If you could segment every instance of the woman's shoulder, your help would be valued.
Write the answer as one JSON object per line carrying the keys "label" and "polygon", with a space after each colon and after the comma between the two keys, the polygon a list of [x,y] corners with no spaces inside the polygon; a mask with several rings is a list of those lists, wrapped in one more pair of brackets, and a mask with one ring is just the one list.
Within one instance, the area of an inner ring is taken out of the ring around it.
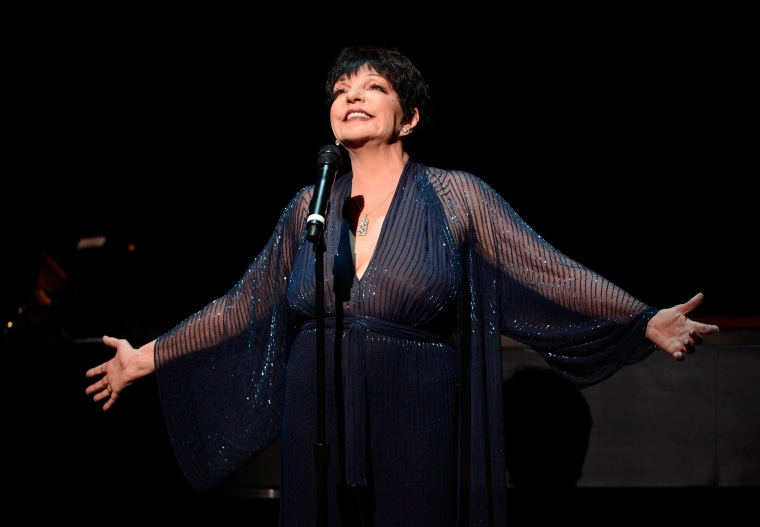
{"label": "woman's shoulder", "polygon": [[490,192],[493,190],[482,178],[466,170],[448,169],[417,163],[419,171],[432,183],[443,188],[453,185],[473,190],[478,189],[484,190]]}

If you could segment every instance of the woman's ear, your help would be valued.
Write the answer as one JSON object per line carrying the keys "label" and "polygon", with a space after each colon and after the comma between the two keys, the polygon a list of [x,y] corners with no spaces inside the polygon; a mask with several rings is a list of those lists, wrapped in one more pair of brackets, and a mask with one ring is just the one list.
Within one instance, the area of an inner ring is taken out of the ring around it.
{"label": "woman's ear", "polygon": [[411,133],[419,121],[419,111],[416,107],[412,117],[408,122],[404,123],[401,129],[401,133],[407,135]]}

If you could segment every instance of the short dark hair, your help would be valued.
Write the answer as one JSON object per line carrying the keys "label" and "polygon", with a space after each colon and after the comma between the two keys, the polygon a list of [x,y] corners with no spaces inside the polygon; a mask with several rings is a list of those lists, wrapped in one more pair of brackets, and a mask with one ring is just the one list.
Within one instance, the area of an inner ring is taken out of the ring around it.
{"label": "short dark hair", "polygon": [[388,81],[399,96],[399,100],[405,120],[411,119],[416,107],[419,111],[418,129],[425,122],[430,120],[431,104],[428,84],[416,66],[403,54],[395,48],[376,46],[356,46],[344,47],[338,54],[327,74],[326,84],[327,104],[331,104],[335,99],[334,86],[342,77],[355,75],[361,67],[366,65],[374,70]]}

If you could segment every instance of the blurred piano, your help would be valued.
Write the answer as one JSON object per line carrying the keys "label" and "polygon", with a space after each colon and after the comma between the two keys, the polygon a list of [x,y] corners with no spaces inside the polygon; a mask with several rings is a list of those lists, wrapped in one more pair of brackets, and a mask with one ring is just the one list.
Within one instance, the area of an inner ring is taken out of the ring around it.
{"label": "blurred piano", "polygon": [[91,381],[85,375],[86,370],[107,360],[113,353],[100,340],[104,334],[125,338],[137,346],[160,335],[217,293],[178,273],[181,283],[157,284],[167,276],[165,266],[175,265],[156,251],[122,240],[99,236],[78,239],[72,245],[35,255],[36,277],[30,269],[10,277],[15,292],[6,296],[5,303],[15,302],[12,308],[8,308],[2,338],[7,377],[12,379],[9,434],[14,445],[10,449],[22,462],[13,464],[11,483],[22,493],[53,494],[71,519],[93,514],[115,497],[146,504],[144,509],[134,511],[136,520],[151,506],[158,515],[173,520],[196,520],[214,516],[255,514],[263,519],[268,515],[276,518],[279,494],[279,442],[260,454],[214,492],[198,493],[189,487],[176,465],[166,432],[154,378],[142,379],[125,392],[117,405],[106,413],[84,393]]}

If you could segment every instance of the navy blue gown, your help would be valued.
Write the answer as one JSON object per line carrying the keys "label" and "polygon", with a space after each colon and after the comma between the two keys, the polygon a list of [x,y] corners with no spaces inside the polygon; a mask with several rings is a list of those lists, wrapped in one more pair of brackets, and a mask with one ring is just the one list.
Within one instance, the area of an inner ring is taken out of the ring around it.
{"label": "navy blue gown", "polygon": [[[351,172],[336,179],[326,221],[324,264],[326,400],[326,441],[329,447],[327,512],[329,526],[506,526],[506,472],[504,454],[501,336],[511,337],[538,352],[557,373],[581,387],[601,382],[625,365],[640,361],[656,349],[644,336],[646,323],[657,311],[551,246],[527,225],[500,195],[473,174],[428,167],[410,160],[402,173],[368,269],[358,278],[352,261],[350,231]],[[304,229],[314,186],[303,188],[284,210],[270,240],[231,290],[157,339],[155,350],[158,386],[167,427],[177,460],[188,481],[198,490],[209,490],[278,437],[282,444],[281,525],[304,527],[317,524],[317,485],[314,446],[317,441],[315,250]]]}

